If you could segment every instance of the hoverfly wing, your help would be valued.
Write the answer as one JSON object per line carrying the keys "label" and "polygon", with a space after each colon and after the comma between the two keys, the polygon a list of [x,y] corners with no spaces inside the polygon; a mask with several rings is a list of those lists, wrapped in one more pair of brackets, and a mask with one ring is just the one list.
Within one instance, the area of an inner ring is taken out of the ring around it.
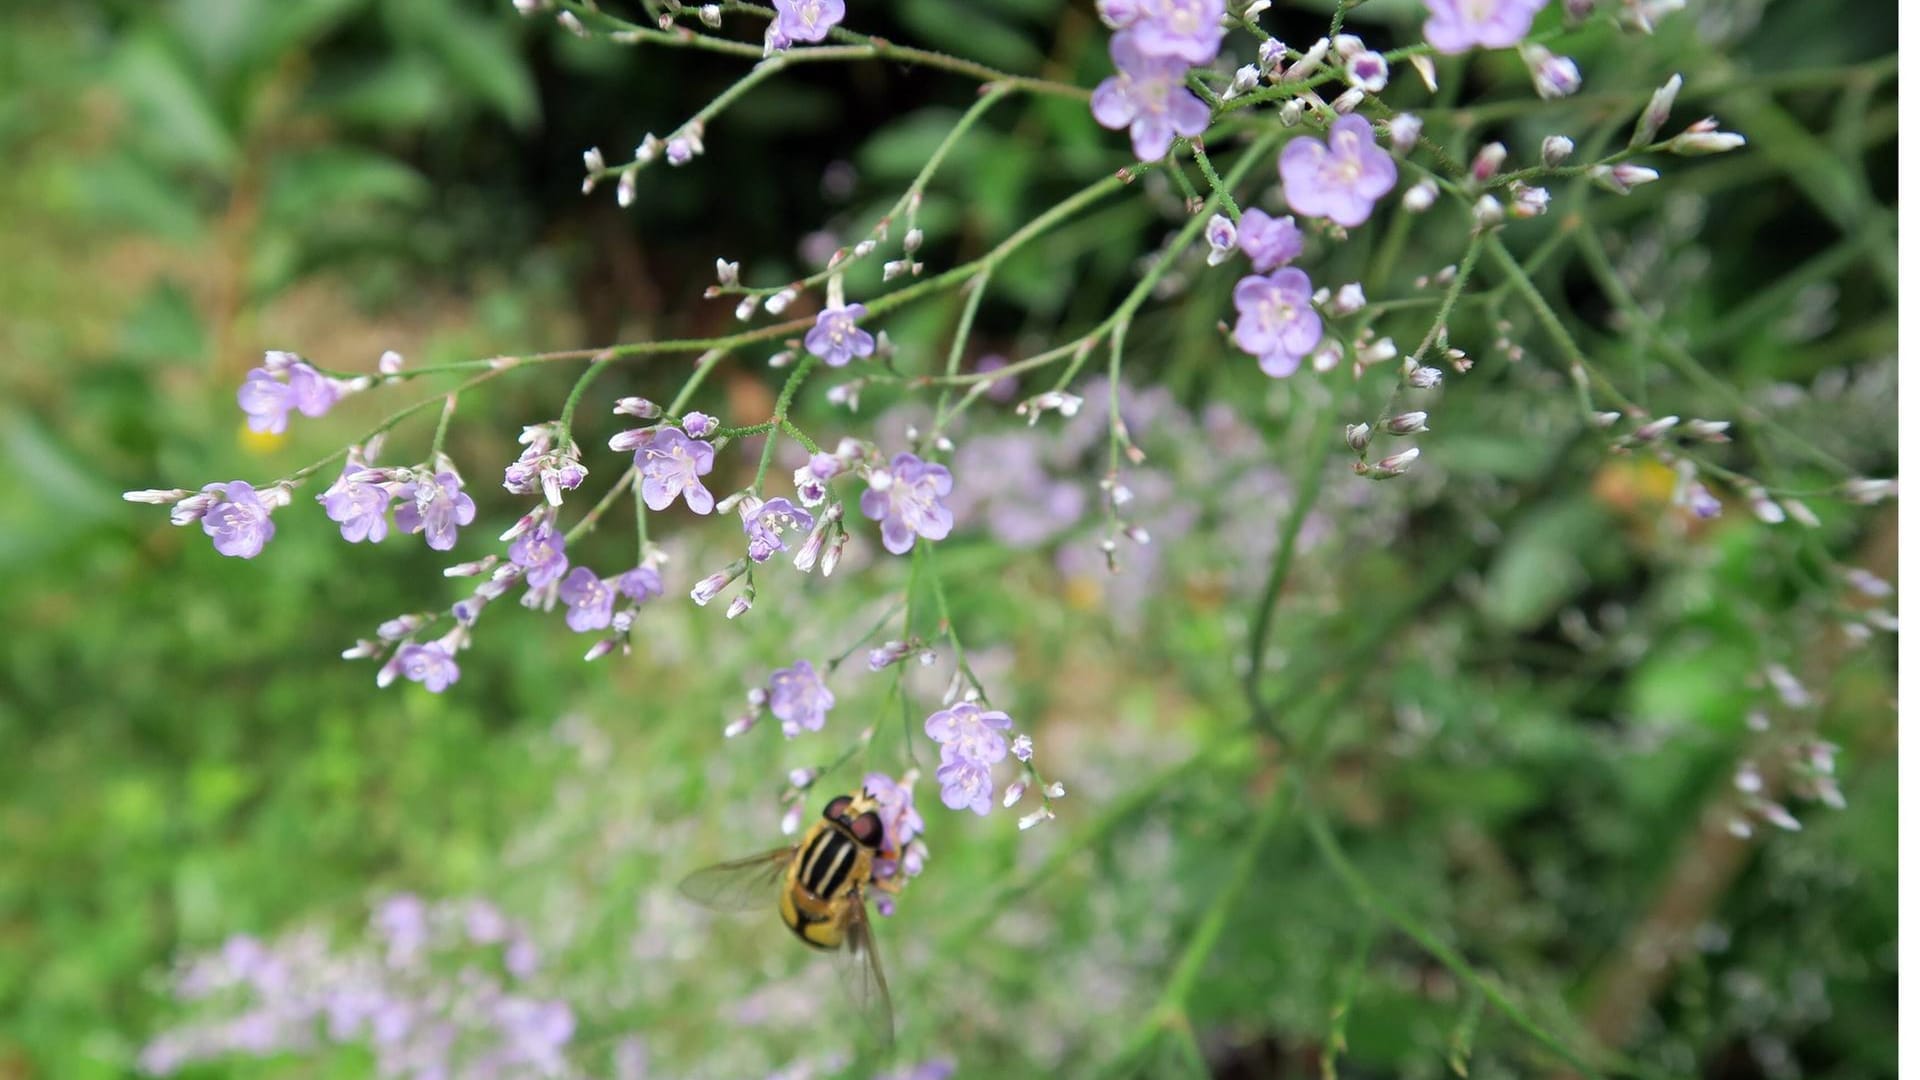
{"label": "hoverfly wing", "polygon": [[716,910],[738,912],[765,909],[771,906],[794,854],[794,846],[785,846],[775,850],[746,858],[713,865],[694,872],[681,881],[679,891],[690,900]]}
{"label": "hoverfly wing", "polygon": [[866,1022],[873,1035],[882,1047],[891,1047],[894,1035],[893,1013],[889,991],[877,948],[863,893],[857,892],[851,899],[845,932],[844,947],[836,960],[854,1009]]}

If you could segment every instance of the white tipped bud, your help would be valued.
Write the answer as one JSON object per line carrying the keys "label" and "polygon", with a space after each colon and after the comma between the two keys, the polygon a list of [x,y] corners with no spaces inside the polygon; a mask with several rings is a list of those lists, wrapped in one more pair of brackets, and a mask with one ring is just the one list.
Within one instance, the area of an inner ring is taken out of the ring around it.
{"label": "white tipped bud", "polygon": [[1258,66],[1249,64],[1237,69],[1229,87],[1222,97],[1229,100],[1250,92],[1258,86],[1261,78],[1261,71]]}
{"label": "white tipped bud", "polygon": [[764,305],[769,314],[777,316],[781,314],[796,300],[798,295],[795,289],[788,287],[767,298]]}
{"label": "white tipped bud", "polygon": [[585,38],[591,37],[589,32],[581,20],[571,11],[562,11],[556,21],[564,28],[578,37]]}
{"label": "white tipped bud", "polygon": [[1423,122],[1419,117],[1409,113],[1400,113],[1391,118],[1387,123],[1387,132],[1390,144],[1397,153],[1404,155],[1410,152],[1417,143],[1423,128]]}
{"label": "white tipped bud", "polygon": [[924,241],[924,234],[922,229],[916,227],[908,230],[903,238],[902,245],[903,251],[908,254],[912,254],[918,251]]}
{"label": "white tipped bud", "polygon": [[1278,113],[1279,120],[1283,126],[1288,128],[1297,127],[1302,121],[1304,117],[1304,107],[1297,98],[1291,98],[1283,103]]}
{"label": "white tipped bud", "polygon": [[739,279],[740,265],[739,261],[729,261],[723,258],[716,258],[715,263],[716,279],[720,285],[730,287],[736,285]]}
{"label": "white tipped bud", "polygon": [[1473,207],[1473,214],[1476,225],[1482,229],[1488,229],[1500,224],[1505,217],[1505,210],[1499,200],[1490,194],[1483,194],[1476,201]]}
{"label": "white tipped bud", "polygon": [[1634,133],[1629,142],[1629,148],[1636,149],[1649,145],[1670,117],[1673,105],[1682,84],[1681,76],[1675,73],[1654,93],[1637,121]]}
{"label": "white tipped bud", "polygon": [[1357,453],[1364,453],[1370,444],[1373,431],[1371,425],[1364,423],[1347,425],[1345,431],[1345,440],[1350,449]]}
{"label": "white tipped bud", "polygon": [[597,176],[605,172],[606,164],[601,150],[597,146],[588,148],[583,154],[583,164],[589,176]]}
{"label": "white tipped bud", "polygon": [[1397,415],[1388,420],[1384,426],[1389,433],[1396,436],[1406,436],[1429,431],[1426,423],[1429,414],[1424,411],[1412,411]]}
{"label": "white tipped bud", "polygon": [[621,174],[616,186],[616,201],[618,206],[625,208],[631,207],[636,198],[637,190],[637,171],[629,169]]}
{"label": "white tipped bud", "polygon": [[1420,448],[1412,447],[1381,459],[1377,466],[1380,476],[1399,476],[1409,471],[1420,455]]}
{"label": "white tipped bud", "polygon": [[1020,830],[1025,831],[1045,821],[1054,819],[1054,815],[1050,808],[1044,805],[1037,810],[1020,818],[1017,824]]}
{"label": "white tipped bud", "polygon": [[722,11],[719,4],[709,3],[701,6],[698,11],[698,15],[702,23],[711,28],[719,28],[722,24]]}
{"label": "white tipped bud", "polygon": [[1626,194],[1635,188],[1659,179],[1659,173],[1653,169],[1627,164],[1611,166],[1595,166],[1587,175],[1600,186],[1618,194]]}
{"label": "white tipped bud", "polygon": [[[1699,125],[1695,125],[1672,140],[1669,149],[1674,153],[1684,156],[1699,156],[1723,153],[1746,146],[1747,139],[1738,133],[1717,131],[1710,127],[1696,131]],[[1709,120],[1701,123],[1710,125],[1714,122]]]}
{"label": "white tipped bud", "polygon": [[1024,780],[1016,780],[1008,785],[1002,800],[1003,807],[1009,808],[1016,804],[1023,797],[1028,786]]}
{"label": "white tipped bud", "polygon": [[1407,59],[1430,94],[1438,91],[1437,81],[1436,68],[1431,56],[1424,54],[1417,54]]}
{"label": "white tipped bud", "polygon": [[1475,183],[1484,184],[1490,180],[1497,174],[1504,163],[1509,152],[1503,143],[1496,141],[1484,144],[1476,154],[1470,166],[1470,176]]}
{"label": "white tipped bud", "polygon": [[189,496],[192,493],[184,489],[144,489],[123,492],[123,499],[129,502],[148,505],[171,505]]}
{"label": "white tipped bud", "polygon": [[1333,296],[1328,308],[1336,315],[1348,315],[1357,312],[1365,306],[1367,301],[1360,283],[1352,282],[1341,286]]}
{"label": "white tipped bud", "polygon": [[1333,110],[1340,115],[1348,115],[1354,112],[1366,99],[1366,92],[1358,86],[1343,92],[1330,103]]}
{"label": "white tipped bud", "polygon": [[734,313],[736,319],[743,322],[752,319],[758,306],[758,299],[753,296],[746,296],[736,306]]}
{"label": "white tipped bud", "polygon": [[753,599],[748,593],[743,592],[735,597],[728,607],[725,614],[729,620],[735,619],[751,610]]}
{"label": "white tipped bud", "polygon": [[1564,135],[1555,134],[1543,138],[1540,155],[1542,163],[1549,167],[1558,167],[1570,158],[1575,148],[1574,140]]}
{"label": "white tipped bud", "polygon": [[1423,213],[1433,206],[1437,198],[1438,192],[1437,185],[1430,179],[1423,180],[1409,188],[1402,199],[1402,206],[1411,213]]}

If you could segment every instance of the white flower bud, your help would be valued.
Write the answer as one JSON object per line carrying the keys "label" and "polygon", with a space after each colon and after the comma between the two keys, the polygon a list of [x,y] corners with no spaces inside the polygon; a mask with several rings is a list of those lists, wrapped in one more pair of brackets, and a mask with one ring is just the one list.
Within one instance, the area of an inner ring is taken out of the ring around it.
{"label": "white flower bud", "polygon": [[1419,117],[1409,113],[1399,113],[1387,122],[1387,132],[1390,144],[1397,153],[1404,155],[1410,152],[1416,144],[1423,128],[1423,122]]}
{"label": "white flower bud", "polygon": [[1434,93],[1438,90],[1435,64],[1431,56],[1424,54],[1417,54],[1409,58],[1409,62],[1414,69],[1429,93]]}
{"label": "white flower bud", "polygon": [[1573,140],[1564,135],[1555,134],[1543,138],[1540,155],[1542,162],[1549,167],[1558,167],[1570,158],[1575,148]]}
{"label": "white flower bud", "polygon": [[794,288],[788,287],[767,298],[764,306],[768,313],[777,316],[781,314],[797,299],[798,293]]}
{"label": "white flower bud", "polygon": [[1675,74],[1655,91],[1639,118],[1628,148],[1637,149],[1649,145],[1671,115],[1672,107],[1682,84],[1681,75]]}
{"label": "white flower bud", "polygon": [[1339,115],[1349,115],[1359,108],[1366,98],[1366,92],[1357,86],[1342,93],[1331,102],[1331,108]]}
{"label": "white flower bud", "polygon": [[1430,179],[1424,179],[1408,189],[1402,200],[1403,207],[1411,213],[1422,213],[1434,206],[1438,193],[1437,185]]}
{"label": "white flower bud", "polygon": [[736,285],[739,279],[740,263],[736,261],[729,261],[722,258],[716,258],[715,262],[716,278],[720,285],[730,287]]}

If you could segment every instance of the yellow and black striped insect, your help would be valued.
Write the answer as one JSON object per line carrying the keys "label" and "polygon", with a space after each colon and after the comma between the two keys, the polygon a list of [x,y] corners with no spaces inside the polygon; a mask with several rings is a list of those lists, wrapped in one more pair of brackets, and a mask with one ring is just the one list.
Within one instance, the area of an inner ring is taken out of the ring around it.
{"label": "yellow and black striped insect", "polygon": [[837,796],[827,803],[820,818],[795,843],[755,856],[718,864],[692,873],[680,885],[681,892],[694,901],[722,911],[750,911],[773,903],[785,925],[802,941],[815,948],[836,953],[854,1005],[884,1044],[891,1042],[893,1028],[891,1003],[865,903],[870,890],[897,892],[894,882],[873,877],[875,859],[898,857],[886,849],[886,832],[877,801],[863,791]]}

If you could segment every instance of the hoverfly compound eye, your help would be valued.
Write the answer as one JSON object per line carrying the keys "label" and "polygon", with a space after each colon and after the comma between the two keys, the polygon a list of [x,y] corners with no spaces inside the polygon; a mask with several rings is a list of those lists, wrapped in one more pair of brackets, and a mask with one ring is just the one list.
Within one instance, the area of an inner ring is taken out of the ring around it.
{"label": "hoverfly compound eye", "polygon": [[884,831],[883,825],[878,815],[870,810],[861,814],[851,822],[849,827],[856,840],[865,846],[878,850],[883,839]]}
{"label": "hoverfly compound eye", "polygon": [[851,796],[841,795],[830,801],[823,810],[822,816],[827,819],[837,821],[843,820],[852,802]]}

